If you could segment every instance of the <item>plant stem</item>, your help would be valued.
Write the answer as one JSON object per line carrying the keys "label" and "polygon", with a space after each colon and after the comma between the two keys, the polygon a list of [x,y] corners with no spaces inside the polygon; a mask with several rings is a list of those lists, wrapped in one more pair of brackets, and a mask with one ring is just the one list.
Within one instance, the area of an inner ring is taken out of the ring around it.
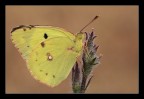
{"label": "plant stem", "polygon": [[99,63],[100,56],[99,58],[96,54],[96,52],[98,48],[99,47],[95,45],[93,41],[94,40],[96,36],[93,33],[93,32],[89,34],[86,33],[87,37],[86,41],[87,40],[86,44],[87,43],[86,49],[84,50],[87,50],[83,52],[82,59],[82,63],[84,64],[79,64],[80,65],[84,65],[80,67],[82,67],[82,69],[79,69],[79,67],[77,61],[76,64],[73,68],[72,71],[72,85],[73,93],[85,93],[86,90],[89,85],[91,80],[93,76],[89,78],[89,76],[93,68],[93,66],[94,66]]}
{"label": "plant stem", "polygon": [[81,89],[80,93],[85,93],[86,87],[85,89],[87,78],[87,76],[83,76],[81,85]]}

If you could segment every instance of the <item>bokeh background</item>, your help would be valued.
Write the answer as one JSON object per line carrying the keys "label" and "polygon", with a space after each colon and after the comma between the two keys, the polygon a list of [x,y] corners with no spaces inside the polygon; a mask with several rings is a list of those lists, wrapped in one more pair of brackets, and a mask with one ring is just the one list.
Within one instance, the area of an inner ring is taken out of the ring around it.
{"label": "bokeh background", "polygon": [[99,66],[92,71],[94,76],[86,92],[87,93],[138,93],[139,91],[138,85],[139,81],[138,68],[138,6],[6,6],[6,93],[72,93],[71,82],[71,73],[67,79],[62,82],[59,86],[52,88],[40,83],[40,82],[35,80],[30,74],[26,66],[25,62],[22,58],[17,49],[15,48],[10,39],[10,31],[15,27],[21,25],[47,25],[61,27],[73,33],[78,33],[96,14],[100,17],[83,31],[91,32],[93,27],[95,32],[98,37],[96,38],[95,43],[100,46],[97,53],[99,56],[100,52],[103,56],[101,59],[101,64],[97,65]]}

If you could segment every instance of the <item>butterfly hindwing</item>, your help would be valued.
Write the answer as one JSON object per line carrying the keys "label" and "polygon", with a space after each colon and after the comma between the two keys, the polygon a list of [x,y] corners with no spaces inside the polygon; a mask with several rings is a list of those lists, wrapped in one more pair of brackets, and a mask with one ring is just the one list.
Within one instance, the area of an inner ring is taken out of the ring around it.
{"label": "butterfly hindwing", "polygon": [[68,49],[73,46],[74,46],[74,43],[72,42],[67,38],[53,38],[55,39],[51,39],[44,42],[44,46],[43,47],[40,43],[37,47],[32,53],[29,58],[27,63],[28,65],[29,70],[31,70],[32,75],[37,79],[46,84],[53,87],[54,86],[58,85],[61,82],[67,77],[75,62],[76,62],[76,58],[78,55],[77,53],[71,50]]}

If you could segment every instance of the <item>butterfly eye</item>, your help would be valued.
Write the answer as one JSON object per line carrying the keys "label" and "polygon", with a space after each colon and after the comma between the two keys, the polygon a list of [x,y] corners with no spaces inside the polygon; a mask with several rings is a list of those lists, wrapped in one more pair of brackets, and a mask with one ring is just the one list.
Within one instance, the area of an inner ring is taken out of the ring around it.
{"label": "butterfly eye", "polygon": [[81,35],[80,37],[79,35],[78,39],[82,39]]}

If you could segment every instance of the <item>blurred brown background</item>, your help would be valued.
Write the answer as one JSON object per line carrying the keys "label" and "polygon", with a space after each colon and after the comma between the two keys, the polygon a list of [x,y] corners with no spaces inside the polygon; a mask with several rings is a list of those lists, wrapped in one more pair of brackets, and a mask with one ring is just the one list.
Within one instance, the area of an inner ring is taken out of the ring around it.
{"label": "blurred brown background", "polygon": [[95,34],[98,36],[95,41],[100,46],[98,50],[98,54],[104,54],[101,60],[101,64],[99,64],[97,68],[95,68],[93,72],[94,76],[86,92],[87,93],[138,93],[138,34],[138,6],[6,6],[6,93],[72,93],[71,84],[71,73],[66,80],[61,83],[61,84],[54,88],[47,87],[46,85],[40,83],[33,78],[30,74],[26,66],[26,64],[12,43],[10,39],[10,33],[11,29],[17,26],[22,25],[48,25],[61,27],[73,33],[79,32],[83,27],[85,25],[96,15],[101,16],[84,30],[90,33],[92,28],[95,28]]}

